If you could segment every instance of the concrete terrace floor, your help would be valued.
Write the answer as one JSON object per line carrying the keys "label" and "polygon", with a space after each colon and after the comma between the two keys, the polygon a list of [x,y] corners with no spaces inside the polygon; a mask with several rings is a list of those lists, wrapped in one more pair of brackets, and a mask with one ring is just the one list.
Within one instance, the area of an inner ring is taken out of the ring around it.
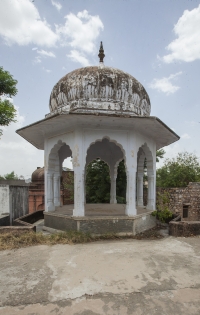
{"label": "concrete terrace floor", "polygon": [[[86,204],[85,207],[85,216],[125,216],[125,211],[126,205],[124,204]],[[72,204],[70,205],[66,205],[59,207],[57,207],[55,211],[51,212],[54,213],[61,214],[69,216],[72,216],[73,214],[74,205]],[[150,211],[146,209],[146,207],[137,207],[137,214],[141,214]]]}
{"label": "concrete terrace floor", "polygon": [[58,245],[50,246],[42,245],[13,250],[0,251],[0,315],[104,315],[129,315],[200,315],[200,238],[179,238],[167,237],[159,240],[129,240],[97,242],[77,245]]}

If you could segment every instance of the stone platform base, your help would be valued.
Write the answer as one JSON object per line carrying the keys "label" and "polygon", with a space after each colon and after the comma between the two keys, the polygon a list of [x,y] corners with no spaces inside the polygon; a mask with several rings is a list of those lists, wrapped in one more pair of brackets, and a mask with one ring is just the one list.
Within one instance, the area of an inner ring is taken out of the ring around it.
{"label": "stone platform base", "polygon": [[84,232],[88,232],[92,234],[103,234],[107,233],[126,234],[131,234],[135,235],[156,226],[156,219],[151,215],[151,211],[146,212],[146,209],[140,209],[140,212],[144,212],[132,217],[124,216],[125,205],[120,205],[118,204],[114,205],[106,204],[96,205],[86,205],[86,217],[72,217],[71,208],[73,211],[73,205],[60,207],[54,212],[44,212],[44,229],[48,230],[48,228],[64,231],[68,231],[72,230]]}

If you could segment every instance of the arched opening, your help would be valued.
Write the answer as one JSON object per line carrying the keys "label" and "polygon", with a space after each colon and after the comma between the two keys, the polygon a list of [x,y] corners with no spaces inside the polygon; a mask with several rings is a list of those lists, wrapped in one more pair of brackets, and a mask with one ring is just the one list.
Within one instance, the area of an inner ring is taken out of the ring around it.
{"label": "arched opening", "polygon": [[55,208],[60,206],[63,205],[63,197],[61,191],[62,185],[62,181],[63,161],[72,156],[72,152],[69,146],[65,143],[63,143],[60,139],[57,144],[51,149],[48,159],[48,163],[47,167],[45,190],[46,190],[45,195],[46,195],[45,208],[47,211],[51,211],[55,210]]}
{"label": "arched opening", "polygon": [[153,161],[153,157],[151,152],[149,148],[146,143],[140,147],[138,151],[137,158],[137,179],[136,188],[137,186],[136,202],[138,207],[145,207],[151,211],[154,207],[154,176]]}
{"label": "arched opening", "polygon": [[[107,204],[108,212],[111,207],[118,209],[110,205],[119,203],[124,205],[122,214],[125,214],[126,192],[126,172],[124,164],[124,155],[122,150],[119,145],[113,142],[106,138],[101,139],[103,140],[98,140],[90,146],[87,152],[85,170],[85,200],[86,204],[103,204]],[[90,208],[86,205],[86,210]]]}

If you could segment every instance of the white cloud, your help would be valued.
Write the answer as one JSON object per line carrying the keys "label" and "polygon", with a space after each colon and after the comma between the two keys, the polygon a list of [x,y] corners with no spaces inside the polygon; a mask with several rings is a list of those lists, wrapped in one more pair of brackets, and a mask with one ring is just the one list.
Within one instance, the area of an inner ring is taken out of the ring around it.
{"label": "white cloud", "polygon": [[191,137],[186,133],[185,133],[180,137],[183,139],[190,139]]}
{"label": "white cloud", "polygon": [[36,56],[34,60],[33,59],[33,64],[36,64],[41,63],[41,56]]}
{"label": "white cloud", "polygon": [[[37,149],[17,134],[15,133],[16,129],[21,128],[24,122],[24,117],[20,115],[17,108],[17,123],[12,123],[6,127],[0,127],[4,130],[0,140],[0,175],[4,175],[13,171],[18,175],[22,175],[26,178],[31,177],[32,172],[39,166],[43,167],[43,151]],[[26,163],[23,162],[26,161]]]}
{"label": "white cloud", "polygon": [[200,59],[200,4],[198,7],[190,11],[189,10],[185,10],[174,27],[174,32],[178,37],[168,45],[166,49],[171,52],[163,57],[164,62],[169,63],[178,60],[187,62],[191,62],[195,60]]}
{"label": "white cloud", "polygon": [[43,67],[43,70],[48,73],[51,73],[52,71]]}
{"label": "white cloud", "polygon": [[51,0],[52,5],[55,6],[58,11],[60,11],[62,7],[62,5],[58,2]]}
{"label": "white cloud", "polygon": [[71,50],[70,54],[67,55],[67,57],[69,57],[72,61],[80,63],[81,65],[85,67],[90,65],[88,59],[79,52],[80,51],[75,50]]}
{"label": "white cloud", "polygon": [[198,124],[199,122],[200,124],[200,122],[196,121],[192,121],[194,120],[190,121],[185,121],[185,123],[189,125],[189,126],[193,128],[197,126]]}
{"label": "white cloud", "polygon": [[35,44],[41,46],[48,46],[46,47],[54,46],[58,39],[58,35],[52,31],[49,24],[45,20],[41,20],[39,13],[37,9],[31,1],[27,0],[0,0],[0,34],[8,45],[16,44],[21,45]]}
{"label": "white cloud", "polygon": [[[44,167],[44,154],[43,150],[39,150],[32,145],[16,133],[16,130],[23,127],[25,124],[25,118],[19,113],[19,109],[17,108],[17,112],[16,123],[12,123],[8,126],[4,127],[0,126],[0,129],[3,129],[3,134],[0,140],[0,175],[4,175],[13,171],[19,176],[21,175],[25,177],[26,179],[31,177],[31,175],[36,168],[40,166],[40,167]],[[72,159],[66,159],[63,165],[69,168],[72,168],[72,163],[69,161]]]}
{"label": "white cloud", "polygon": [[[47,20],[42,20],[36,7],[30,0],[0,0],[0,35],[4,40],[7,45],[17,44],[22,45],[34,44],[40,46],[45,46],[49,47],[54,46],[56,42],[62,45],[67,45],[71,46],[71,51],[67,56],[72,60],[80,63],[84,66],[88,66],[89,62],[87,56],[84,54],[93,54],[95,51],[95,41],[104,27],[102,21],[98,15],[91,16],[86,9],[76,14],[70,13],[65,16],[66,21],[64,25],[56,25],[56,31],[54,32],[46,21]],[[42,57],[49,57],[56,58],[55,54],[51,51],[47,51],[43,49],[38,50],[37,46],[31,49],[41,56],[36,56],[33,62],[35,64],[41,63]],[[62,7],[59,2],[52,0],[52,3],[59,11]]]}
{"label": "white cloud", "polygon": [[165,77],[161,79],[153,79],[152,83],[150,84],[149,85],[150,88],[155,89],[162,92],[166,93],[167,95],[175,93],[180,87],[175,85],[173,85],[171,81],[172,81],[177,78],[177,76],[181,75],[182,73],[183,72],[179,72],[175,74],[171,74],[169,77]]}
{"label": "white cloud", "polygon": [[43,56],[51,57],[55,58],[56,57],[55,54],[50,51],[49,52],[44,50],[37,50],[37,53]]}
{"label": "white cloud", "polygon": [[77,49],[85,52],[90,54],[95,52],[95,41],[99,35],[100,32],[104,27],[102,22],[98,15],[96,16],[89,15],[87,10],[83,10],[85,11],[80,12],[76,15],[72,13],[65,15],[66,21],[64,26],[58,25],[56,26],[57,32],[61,37],[63,45],[69,44],[73,49]]}

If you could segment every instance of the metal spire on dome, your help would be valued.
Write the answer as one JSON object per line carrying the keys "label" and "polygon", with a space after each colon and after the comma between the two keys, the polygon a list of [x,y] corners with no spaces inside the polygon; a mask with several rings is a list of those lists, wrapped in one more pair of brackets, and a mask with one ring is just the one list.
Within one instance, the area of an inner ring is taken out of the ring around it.
{"label": "metal spire on dome", "polygon": [[101,40],[99,52],[98,57],[101,59],[99,60],[101,64],[102,62],[103,64],[103,60],[105,56],[103,46],[103,44]]}

